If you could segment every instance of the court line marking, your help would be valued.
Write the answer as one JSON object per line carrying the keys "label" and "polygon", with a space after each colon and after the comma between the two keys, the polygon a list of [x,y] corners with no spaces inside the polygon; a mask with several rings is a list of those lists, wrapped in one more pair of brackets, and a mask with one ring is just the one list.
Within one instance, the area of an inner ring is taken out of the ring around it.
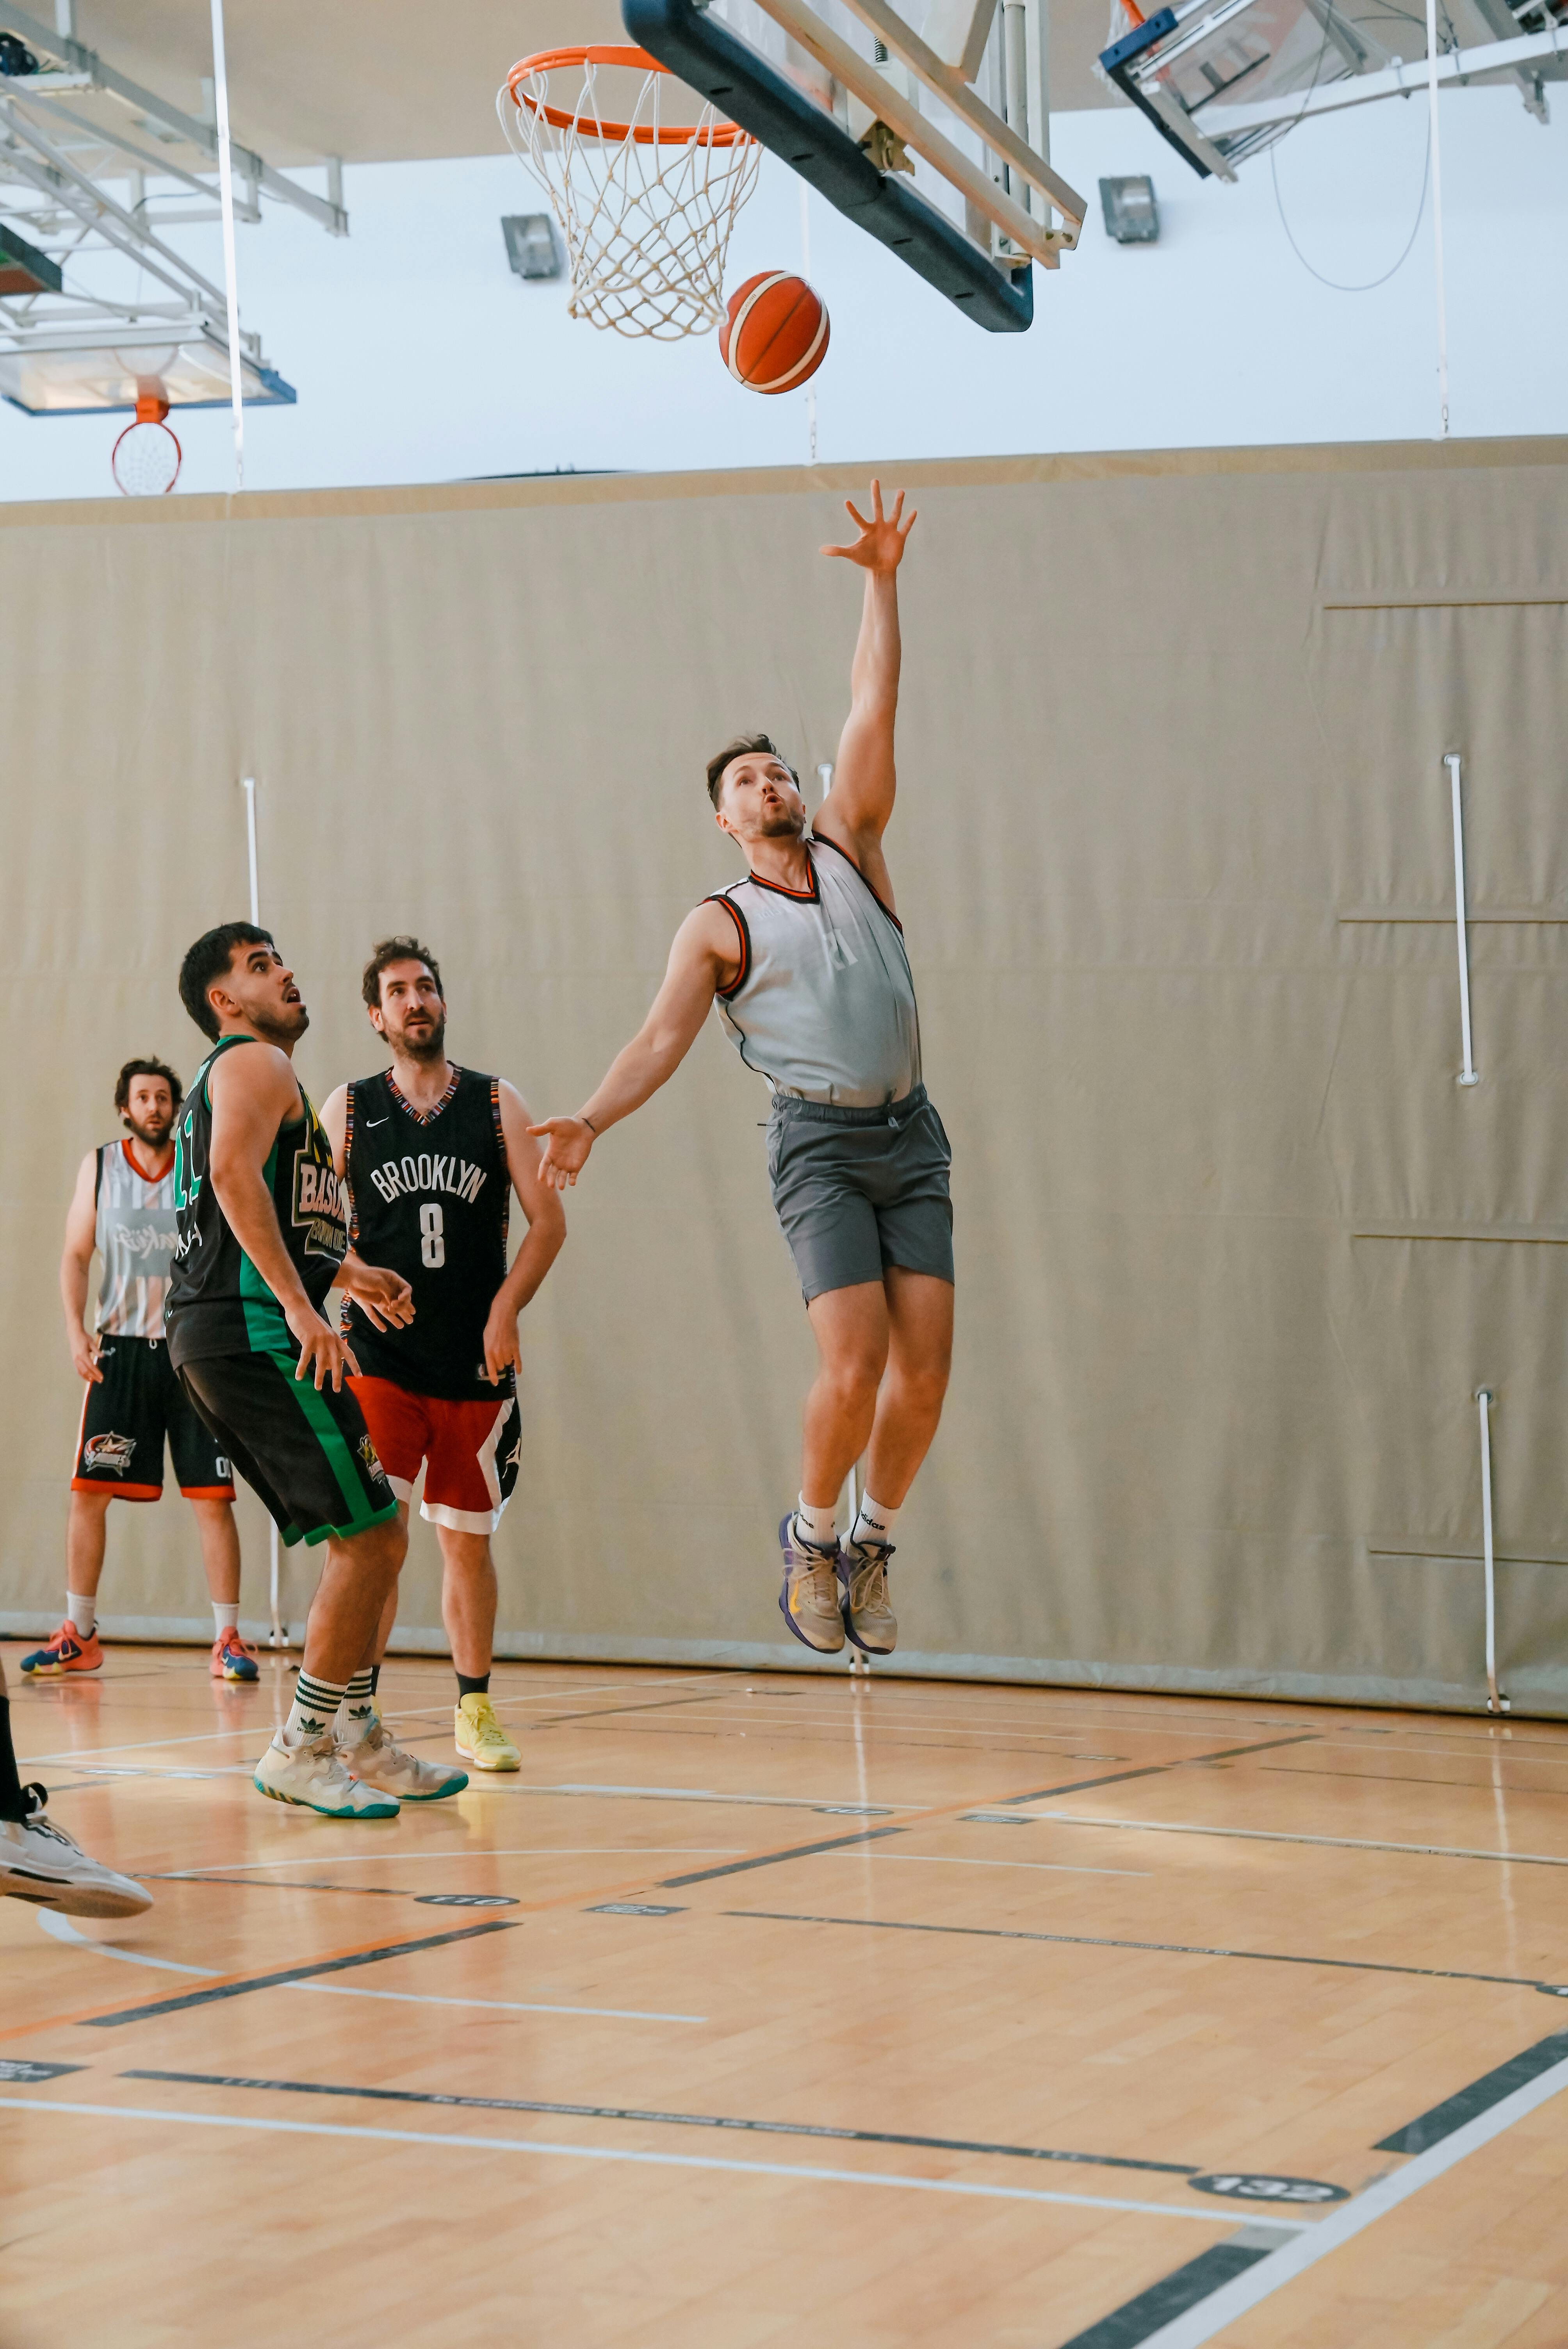
{"label": "court line marking", "polygon": [[1557,2063],[1568,2059],[1568,2033],[1558,2033],[1538,2042],[1460,2089],[1377,2143],[1373,2150],[1415,2156],[1425,2152]]}
{"label": "court line marking", "polygon": [[[593,2018],[705,2024],[710,2019],[705,2016],[633,2010],[614,2010],[531,2002],[509,2002],[372,1991],[355,1985],[330,1984],[315,1982],[298,1982],[285,1986],[317,1994],[341,1995],[387,2002]],[[68,1920],[56,1912],[39,1910],[38,1924],[54,1938],[115,1961],[214,1980],[216,1971],[119,1949],[114,1945],[94,1941],[72,1927]]]}
{"label": "court line marking", "polygon": [[775,2121],[565,2101],[522,2099],[150,2068],[124,2070],[119,2078],[480,2110],[495,2110],[888,2145],[1166,2174],[1182,2178],[1211,2174],[1194,2164],[1087,2154],[1081,2152],[841,2126]]}
{"label": "court line marking", "polygon": [[503,1857],[610,1856],[719,1856],[737,1847],[523,1847],[494,1848],[471,1843],[421,1852],[392,1853],[385,1849],[253,1862],[215,1863],[190,1870],[160,1872],[159,1880],[201,1881],[221,1868],[239,1873],[293,1868],[345,1865],[370,1862],[384,1866],[468,1859],[492,1859]]}
{"label": "court line marking", "polygon": [[875,2186],[961,2197],[1068,2207],[1115,2215],[1123,2213],[1234,2228],[1234,2210],[1209,2212],[1176,2205],[870,2171],[554,2143],[548,2141],[315,2123],[255,2116],[201,2115],[165,2109],[0,2095],[0,2108],[123,2121],[139,2120],[219,2129],[310,2136],[335,2140],[382,2142],[425,2148],[437,2147],[490,2155],[501,2151],[575,2160],[659,2167],[853,2186]]}
{"label": "court line marking", "polygon": [[83,2019],[83,2027],[112,2028],[131,2023],[150,2020],[268,1988],[285,1986],[324,1973],[346,1971],[516,1928],[519,1920],[495,1920],[409,1940],[388,1943],[260,1975],[242,1976],[216,1982],[212,1986],[137,2007],[94,2014]]}
{"label": "court line marking", "polygon": [[1065,1946],[1088,1946],[1161,1954],[1179,1954],[1479,1982],[1499,1986],[1523,1987],[1554,1995],[1563,1994],[1561,1987],[1540,1980],[1295,1953],[1272,1952],[1008,1929],[871,1918],[849,1918],[794,1912],[723,1911],[727,1916],[769,1921],[799,1921],[872,1930],[924,1932],[977,1938],[997,1938]]}
{"label": "court line marking", "polygon": [[[1148,1878],[1155,1871],[1077,1867],[1067,1864],[1032,1863],[987,1858],[875,1852],[869,1855],[872,1858],[919,1864],[961,1865],[988,1868],[1021,1868],[1036,1872],[1066,1872],[1106,1876]],[[836,1855],[847,1859],[856,1857],[853,1853],[845,1852]]]}
{"label": "court line marking", "polygon": [[839,1851],[850,1846],[859,1846],[908,1831],[901,1826],[886,1826],[736,1860],[717,1868],[687,1873],[658,1881],[657,1889],[677,1889],[806,1857]]}
{"label": "court line marking", "polygon": [[1222,1761],[1309,1742],[1322,1742],[1323,1733],[1312,1731],[1202,1754],[1178,1757],[1171,1761],[1121,1771],[1102,1776],[1043,1789],[1034,1793],[1002,1798],[1000,1802],[985,1806],[989,1808],[1006,1808],[1155,1775],[1165,1775],[1171,1770]]}
{"label": "court line marking", "polygon": [[1092,1828],[1257,1840],[1293,1845],[1306,1845],[1418,1856],[1448,1857],[1500,1863],[1568,1867],[1568,1857],[1337,1837],[1301,1833],[1063,1814],[1055,1812],[1038,1814],[1043,1820]]}
{"label": "court line marking", "polygon": [[1355,2199],[1219,2289],[1196,2308],[1146,2335],[1139,2349],[1201,2349],[1231,2324],[1433,2181],[1568,2087],[1568,2057],[1564,2057],[1396,2172],[1374,2183]]}

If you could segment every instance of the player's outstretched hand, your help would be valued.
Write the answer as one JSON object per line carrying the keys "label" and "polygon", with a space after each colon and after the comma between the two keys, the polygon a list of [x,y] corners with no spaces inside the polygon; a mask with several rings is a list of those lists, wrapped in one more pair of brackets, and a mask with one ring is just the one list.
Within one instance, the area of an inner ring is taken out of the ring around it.
{"label": "player's outstretched hand", "polygon": [[302,1345],[295,1372],[296,1381],[311,1376],[318,1392],[329,1380],[334,1392],[341,1392],[344,1374],[358,1375],[359,1365],[345,1337],[306,1303],[284,1310],[289,1328]]}
{"label": "player's outstretched hand", "polygon": [[102,1383],[104,1374],[98,1366],[98,1350],[92,1336],[84,1328],[72,1333],[69,1340],[73,1366],[78,1377],[88,1383]]}
{"label": "player's outstretched hand", "polygon": [[898,569],[910,533],[918,516],[912,508],[907,522],[901,522],[905,494],[902,491],[897,494],[891,515],[884,515],[880,481],[872,482],[872,513],[869,519],[859,512],[851,501],[846,501],[846,510],[861,536],[851,545],[826,544],[820,551],[825,555],[846,559],[875,574],[890,574]]}
{"label": "player's outstretched hand", "polygon": [[594,1140],[594,1130],[584,1118],[569,1116],[549,1119],[526,1129],[531,1136],[546,1138],[540,1162],[540,1175],[545,1185],[559,1190],[573,1185],[588,1158]]}
{"label": "player's outstretched hand", "polygon": [[490,1310],[483,1335],[483,1358],[485,1375],[493,1383],[499,1384],[509,1370],[516,1370],[521,1366],[518,1313],[507,1309],[499,1298]]}
{"label": "player's outstretched hand", "polygon": [[412,1320],[415,1310],[411,1285],[404,1277],[388,1268],[369,1266],[350,1250],[335,1283],[359,1304],[375,1329],[383,1331],[387,1326],[405,1327]]}

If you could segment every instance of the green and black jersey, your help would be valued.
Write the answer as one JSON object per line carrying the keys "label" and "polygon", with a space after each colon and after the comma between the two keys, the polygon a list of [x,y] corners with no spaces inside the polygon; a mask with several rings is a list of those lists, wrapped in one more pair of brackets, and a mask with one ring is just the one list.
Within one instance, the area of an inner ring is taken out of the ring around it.
{"label": "green and black jersey", "polygon": [[[275,1296],[232,1232],[208,1179],[213,1120],[208,1078],[214,1062],[223,1052],[255,1040],[242,1035],[222,1039],[202,1063],[177,1123],[173,1177],[178,1240],[164,1315],[170,1358],[176,1368],[190,1361],[250,1352],[297,1357],[300,1350]],[[286,1248],[313,1304],[321,1309],[348,1248],[345,1200],[325,1134],[302,1086],[303,1118],[281,1125],[263,1170]]]}

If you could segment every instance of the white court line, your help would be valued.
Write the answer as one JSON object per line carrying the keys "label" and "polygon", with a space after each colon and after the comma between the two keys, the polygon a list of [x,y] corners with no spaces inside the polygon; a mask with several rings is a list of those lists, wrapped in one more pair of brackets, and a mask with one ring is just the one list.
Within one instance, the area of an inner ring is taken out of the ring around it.
{"label": "white court line", "polygon": [[579,1795],[596,1795],[649,1799],[664,1799],[797,1808],[869,1816],[883,1816],[897,1811],[925,1811],[929,1806],[901,1803],[875,1805],[835,1801],[831,1796],[814,1799],[808,1795],[778,1795],[753,1794],[728,1794],[716,1790],[565,1781],[552,1785],[518,1783],[523,1790]]}
{"label": "white court line", "polygon": [[1099,1828],[1243,1839],[1424,1856],[1453,1857],[1489,1861],[1568,1867],[1568,1857],[1479,1848],[1448,1847],[1286,1832],[1105,1817],[1021,1809],[1017,1816]]}
{"label": "white court line", "polygon": [[1564,2059],[1393,2174],[1379,2180],[1334,2213],[1222,2287],[1197,2306],[1146,2337],[1140,2349],[1200,2349],[1237,2319],[1477,2150],[1568,2087],[1568,2061]]}
{"label": "white court line", "polygon": [[293,1868],[342,1865],[372,1860],[384,1865],[417,1864],[423,1861],[486,1860],[502,1857],[613,1856],[737,1856],[747,1847],[538,1847],[495,1849],[481,1846],[443,1847],[418,1853],[396,1853],[381,1850],[241,1863],[215,1863],[182,1871],[160,1871],[160,1880],[200,1880],[212,1873],[232,1874]]}
{"label": "white court line", "polygon": [[[312,1982],[300,1982],[275,1986],[323,1994],[351,1996],[386,2002],[606,2019],[645,2020],[700,2024],[709,2021],[706,2016],[525,2002],[387,1992],[344,1985],[331,1985]],[[37,1922],[51,1937],[119,1961],[207,1979],[216,1979],[218,1970],[182,1963],[128,1951],[93,1940],[77,1931],[63,1915],[40,1909]]]}
{"label": "white court line", "polygon": [[992,1868],[1022,1868],[1038,1872],[1085,1873],[1097,1876],[1149,1877],[1154,1871],[1078,1867],[1064,1864],[1029,1863],[995,1859],[923,1855],[868,1848],[863,1852],[843,1851],[825,1856],[856,1863],[865,1860],[885,1860],[918,1864],[960,1865]]}
{"label": "white court line", "polygon": [[1130,2213],[1235,2229],[1236,2210],[1205,2211],[1171,2205],[878,2172],[750,2161],[511,2138],[325,2124],[0,2095],[0,2108],[79,2116],[113,2120],[137,2119],[196,2127],[313,2136],[340,2140],[387,2142],[418,2147],[440,2147],[491,2154],[500,2150],[579,2160],[673,2168],[856,2186],[878,2186],[964,2197],[1062,2206],[1112,2213]]}

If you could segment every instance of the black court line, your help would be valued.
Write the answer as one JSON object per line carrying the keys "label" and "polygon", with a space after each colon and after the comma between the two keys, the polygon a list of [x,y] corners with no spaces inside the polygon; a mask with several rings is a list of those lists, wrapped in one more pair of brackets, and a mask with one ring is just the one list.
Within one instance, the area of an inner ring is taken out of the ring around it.
{"label": "black court line", "polygon": [[677,1889],[806,1857],[849,1847],[907,1832],[905,1827],[894,1826],[851,1834],[722,1865],[707,1870],[692,1872],[659,1881],[657,1889]]}
{"label": "black court line", "polygon": [[515,1920],[498,1920],[362,1952],[299,1966],[179,1995],[104,2015],[87,2018],[81,2027],[117,2027],[232,1999],[271,1987],[359,1968],[403,1956],[514,1928]]}
{"label": "black court line", "polygon": [[[1164,1954],[1186,1954],[1233,1960],[1381,1973],[1525,1988],[1555,1995],[1562,1994],[1561,1987],[1537,1979],[1294,1953],[1262,1952],[1247,1950],[958,1925],[783,1912],[723,1911],[727,1916],[772,1921],[796,1921],[865,1929],[1003,1939],[1069,1946],[1084,1946]],[[1564,2035],[1564,2051],[1568,2053],[1568,2035]]]}
{"label": "black court line", "polygon": [[1202,1754],[1184,1756],[1159,1764],[1142,1766],[1091,1779],[1042,1789],[1037,1792],[1006,1798],[985,1807],[1000,1809],[1152,1775],[1208,1763],[1214,1763],[1308,1742],[1322,1742],[1322,1733],[1305,1733]]}
{"label": "black court line", "polygon": [[1568,2033],[1555,2033],[1535,2044],[1376,2144],[1375,2150],[1409,2155],[1423,2153],[1568,2056]]}
{"label": "black court line", "polygon": [[118,2076],[139,2080],[211,2085],[232,2089],[281,2092],[480,2110],[491,2110],[895,2146],[1163,2174],[1182,2178],[1201,2174],[1195,2165],[908,2133],[559,2101],[516,2099],[155,2069],[126,2070]]}
{"label": "black court line", "polygon": [[1238,2239],[1213,2246],[1063,2344],[1063,2349],[1136,2349],[1154,2333],[1270,2254],[1275,2244],[1248,2244]]}
{"label": "black court line", "polygon": [[142,1871],[137,1874],[137,1881],[170,1881],[183,1883],[236,1885],[249,1889],[264,1889],[281,1890],[306,1889],[344,1892],[360,1896],[414,1898],[412,1894],[395,1888],[367,1887],[310,1879],[294,1879],[285,1882],[271,1878],[174,1871],[151,1872]]}

